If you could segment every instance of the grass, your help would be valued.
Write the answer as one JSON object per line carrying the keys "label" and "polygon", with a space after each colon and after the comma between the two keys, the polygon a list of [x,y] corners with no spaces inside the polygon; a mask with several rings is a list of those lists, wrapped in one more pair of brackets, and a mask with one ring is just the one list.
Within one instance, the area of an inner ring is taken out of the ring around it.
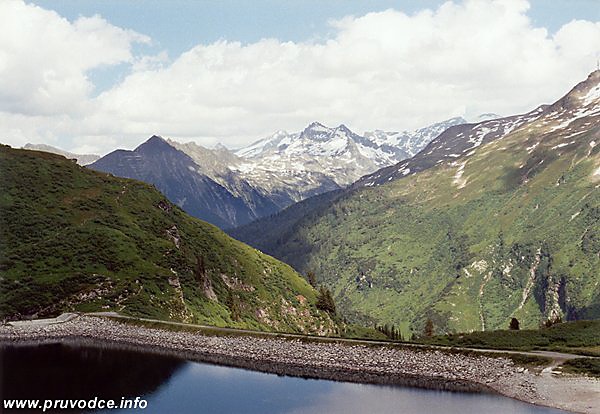
{"label": "grass", "polygon": [[473,348],[486,348],[527,351],[534,350],[543,350],[576,353],[583,353],[589,355],[596,355],[600,346],[600,320],[591,320],[587,321],[579,321],[556,324],[550,327],[533,330],[502,330],[437,336],[430,338],[423,338],[418,341],[425,344]]}
{"label": "grass", "polygon": [[316,309],[316,292],[300,275],[287,265],[229,237],[216,227],[189,216],[170,202],[152,186],[138,181],[118,178],[81,167],[63,157],[41,152],[11,149],[7,146],[0,146],[0,300],[0,318],[21,318],[28,315],[46,316],[68,311],[113,311],[141,317],[243,328],[297,332],[317,332],[335,334],[339,328],[329,315]]}
{"label": "grass", "polygon": [[373,328],[366,327],[356,324],[347,324],[344,331],[342,333],[343,338],[363,340],[369,340],[386,341],[389,339],[386,335],[379,331]]}
{"label": "grass", "polygon": [[600,359],[586,358],[578,358],[567,361],[563,364],[563,372],[566,372],[576,374],[582,374],[600,378]]}
{"label": "grass", "polygon": [[404,337],[422,333],[426,320],[432,319],[437,334],[457,332],[506,329],[512,316],[518,318],[522,328],[535,329],[555,311],[565,320],[600,319],[600,294],[597,287],[600,282],[600,196],[593,173],[600,163],[600,146],[589,146],[595,138],[595,130],[578,135],[577,142],[557,151],[551,148],[564,140],[558,133],[549,133],[534,150],[527,150],[541,138],[536,133],[523,130],[479,148],[472,156],[460,158],[465,164],[462,177],[468,181],[463,188],[453,182],[460,165],[445,162],[426,171],[376,187],[351,190],[311,211],[304,218],[288,217],[293,226],[284,226],[286,231],[254,239],[251,234],[244,234],[245,240],[258,243],[270,253],[302,272],[313,271],[333,292],[341,311],[349,320],[366,325],[385,324],[400,326]]}

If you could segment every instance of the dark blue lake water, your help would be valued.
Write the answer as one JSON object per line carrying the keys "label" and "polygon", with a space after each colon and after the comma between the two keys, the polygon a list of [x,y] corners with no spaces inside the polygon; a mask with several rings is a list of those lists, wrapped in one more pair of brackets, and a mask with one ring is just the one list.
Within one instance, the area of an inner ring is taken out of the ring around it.
{"label": "dark blue lake water", "polygon": [[335,413],[468,414],[472,413],[499,414],[556,414],[565,412],[538,407],[495,395],[456,393],[400,387],[368,385],[278,376],[234,368],[184,361],[169,357],[128,350],[119,350],[97,346],[66,344],[53,344],[28,347],[0,346],[1,362],[0,399],[26,398],[31,399],[89,399],[93,398],[114,399],[141,397],[148,402],[144,410],[103,410],[112,413],[248,413]]}

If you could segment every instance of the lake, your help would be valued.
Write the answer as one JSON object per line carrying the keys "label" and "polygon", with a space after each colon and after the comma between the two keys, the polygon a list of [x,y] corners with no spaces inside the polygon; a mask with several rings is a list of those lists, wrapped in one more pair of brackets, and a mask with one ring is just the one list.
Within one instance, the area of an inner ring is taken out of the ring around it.
{"label": "lake", "polygon": [[[142,398],[147,401],[147,408],[126,410],[114,409],[95,412],[123,413],[128,412],[163,413],[341,413],[462,414],[466,413],[505,414],[557,414],[563,411],[538,407],[495,395],[458,393],[391,386],[370,385],[286,377],[234,368],[187,361],[166,356],[99,345],[69,343],[55,343],[33,346],[0,345],[0,399],[103,399]],[[25,410],[13,410],[22,414]]]}

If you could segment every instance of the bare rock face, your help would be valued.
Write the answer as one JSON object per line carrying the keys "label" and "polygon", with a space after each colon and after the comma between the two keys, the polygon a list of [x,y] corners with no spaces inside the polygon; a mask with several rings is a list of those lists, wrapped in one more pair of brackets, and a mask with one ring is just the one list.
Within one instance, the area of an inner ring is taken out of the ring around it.
{"label": "bare rock face", "polygon": [[214,291],[211,280],[208,274],[204,264],[204,260],[202,256],[199,255],[197,265],[195,271],[195,275],[201,289],[205,297],[213,301],[218,302],[218,298]]}
{"label": "bare rock face", "polygon": [[174,224],[172,227],[166,230],[167,235],[173,242],[178,250],[180,247],[180,242],[181,238],[179,234],[179,232],[176,226]]}

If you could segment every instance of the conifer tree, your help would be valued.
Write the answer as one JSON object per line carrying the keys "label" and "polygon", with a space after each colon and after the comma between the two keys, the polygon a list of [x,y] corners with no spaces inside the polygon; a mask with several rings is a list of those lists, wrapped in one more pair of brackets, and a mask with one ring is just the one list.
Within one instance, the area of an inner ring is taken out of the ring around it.
{"label": "conifer tree", "polygon": [[306,276],[309,283],[309,284],[315,288],[317,287],[317,280],[316,275],[313,270],[309,270]]}
{"label": "conifer tree", "polygon": [[321,310],[323,310],[331,314],[331,315],[335,315],[336,311],[336,307],[335,302],[331,293],[325,286],[321,286],[319,290],[319,294],[317,300],[316,307]]}
{"label": "conifer tree", "polygon": [[434,333],[434,325],[432,320],[431,319],[427,319],[424,329],[423,333],[425,337],[432,337]]}

